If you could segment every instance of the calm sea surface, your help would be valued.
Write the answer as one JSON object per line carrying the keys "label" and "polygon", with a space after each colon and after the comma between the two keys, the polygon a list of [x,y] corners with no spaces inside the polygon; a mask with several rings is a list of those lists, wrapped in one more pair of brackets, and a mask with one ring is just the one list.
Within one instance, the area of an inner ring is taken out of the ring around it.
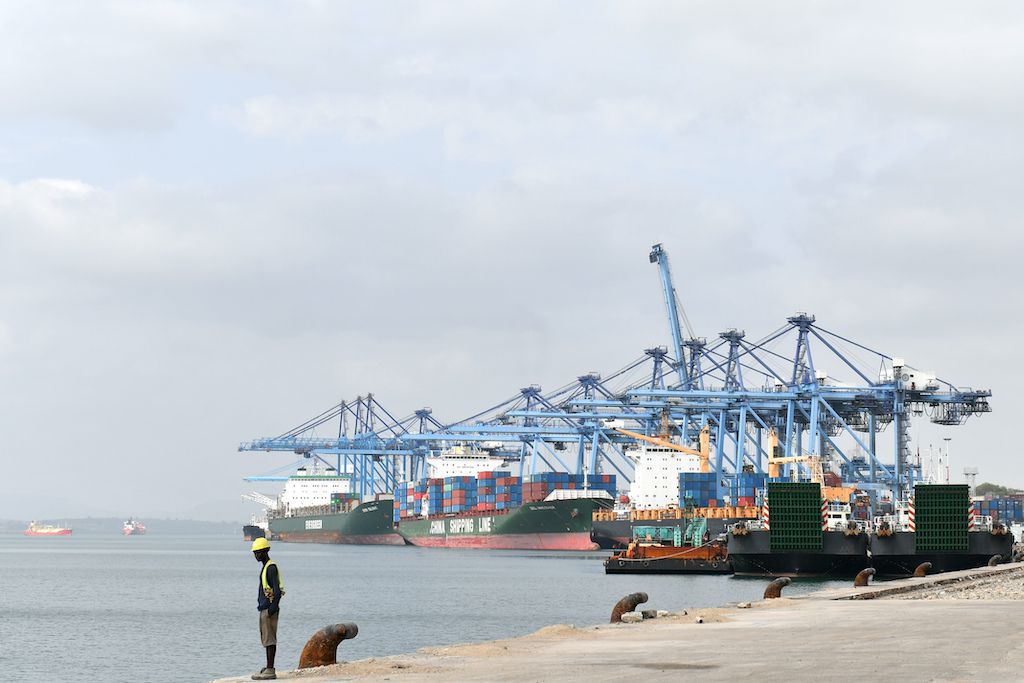
{"label": "calm sea surface", "polygon": [[[259,642],[256,603],[258,565],[240,537],[146,535],[142,537],[87,535],[48,539],[0,533],[3,596],[0,623],[0,670],[7,681],[201,681],[258,670],[263,664],[263,650]],[[312,545],[274,543],[271,554],[281,567],[286,590],[279,627],[278,668],[295,668],[302,646],[311,634],[329,622],[356,621],[360,630],[358,638],[339,647],[339,657],[348,660],[407,652],[422,647],[522,635],[555,623],[583,625],[605,623],[615,602],[626,593],[642,590],[650,594],[649,608],[676,610],[759,598],[767,581],[717,576],[605,576],[601,561],[608,553],[567,553]],[[796,581],[786,592],[793,594],[849,582]]]}

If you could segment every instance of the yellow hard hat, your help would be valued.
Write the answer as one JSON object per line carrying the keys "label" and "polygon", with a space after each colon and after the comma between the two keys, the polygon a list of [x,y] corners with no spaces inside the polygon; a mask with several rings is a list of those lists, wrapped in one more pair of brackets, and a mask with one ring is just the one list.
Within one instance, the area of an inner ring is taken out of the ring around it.
{"label": "yellow hard hat", "polygon": [[252,543],[251,550],[255,552],[256,551],[270,548],[270,544],[266,538],[260,537],[262,538],[258,538]]}

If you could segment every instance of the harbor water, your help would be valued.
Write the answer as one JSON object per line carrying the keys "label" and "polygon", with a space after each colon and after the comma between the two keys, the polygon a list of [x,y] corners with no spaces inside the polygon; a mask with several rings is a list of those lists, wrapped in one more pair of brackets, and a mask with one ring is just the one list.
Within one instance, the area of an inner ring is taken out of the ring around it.
{"label": "harbor water", "polygon": [[[264,663],[259,641],[256,605],[258,565],[240,537],[147,535],[134,537],[83,534],[62,538],[32,538],[0,533],[0,562],[4,568],[4,614],[0,622],[0,667],[9,681],[200,681],[258,670]],[[271,554],[281,568],[285,589],[279,629],[278,669],[295,668],[303,644],[313,632],[328,623],[355,621],[360,629],[358,638],[339,647],[339,659],[351,660],[413,651],[417,648],[522,635],[558,622],[581,626],[605,623],[615,602],[626,593],[641,590],[650,594],[649,608],[675,610],[759,599],[767,581],[723,576],[605,576],[601,561],[608,552],[576,553],[435,549],[407,547],[314,545],[274,543]],[[850,583],[796,580],[787,595]]]}

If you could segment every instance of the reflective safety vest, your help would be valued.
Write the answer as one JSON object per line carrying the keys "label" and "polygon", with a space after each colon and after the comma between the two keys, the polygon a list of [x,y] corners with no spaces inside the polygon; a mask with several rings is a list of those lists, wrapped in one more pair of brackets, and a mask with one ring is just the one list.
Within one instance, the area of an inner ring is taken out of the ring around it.
{"label": "reflective safety vest", "polygon": [[281,571],[280,569],[273,560],[268,560],[264,565],[261,572],[261,582],[264,594],[268,601],[273,601],[273,590],[268,581],[267,576],[268,568],[272,565],[278,568],[278,583],[281,596],[283,596],[285,592],[283,585]]}

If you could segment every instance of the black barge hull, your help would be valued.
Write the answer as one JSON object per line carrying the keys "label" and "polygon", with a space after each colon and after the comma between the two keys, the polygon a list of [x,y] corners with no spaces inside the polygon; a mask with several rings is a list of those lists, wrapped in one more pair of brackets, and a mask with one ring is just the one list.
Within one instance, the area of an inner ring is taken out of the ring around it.
{"label": "black barge hull", "polygon": [[841,532],[824,532],[822,536],[822,549],[818,551],[771,551],[769,532],[753,529],[745,535],[737,536],[730,533],[728,539],[729,560],[735,574],[740,576],[841,577],[854,576],[862,570],[870,566],[868,552],[868,536],[862,533],[855,536],[847,536]]}
{"label": "black barge hull", "polygon": [[928,574],[969,569],[986,566],[993,556],[1000,555],[1003,562],[1009,561],[1012,553],[1013,538],[1010,534],[994,535],[986,531],[968,533],[968,548],[966,552],[958,552],[928,551],[916,552],[916,541],[914,532],[898,532],[888,536],[873,536],[871,542],[872,564],[878,576],[897,577],[911,576],[919,565],[925,562],[930,562],[932,566]]}

